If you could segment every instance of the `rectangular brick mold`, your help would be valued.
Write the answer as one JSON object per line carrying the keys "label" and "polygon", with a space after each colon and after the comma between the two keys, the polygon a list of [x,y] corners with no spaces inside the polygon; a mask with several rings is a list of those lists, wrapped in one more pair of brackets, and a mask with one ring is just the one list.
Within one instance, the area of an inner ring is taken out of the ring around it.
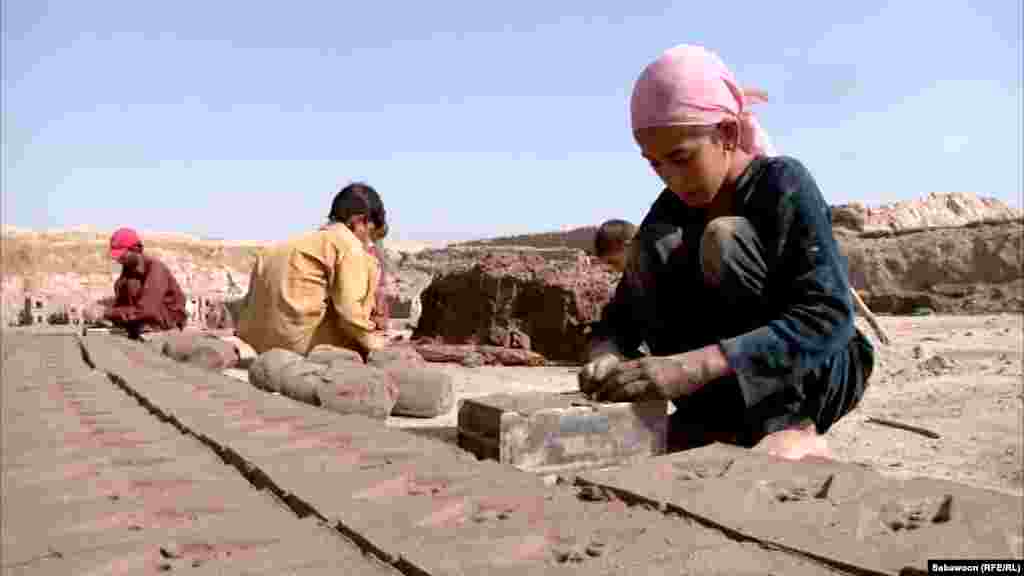
{"label": "rectangular brick mold", "polygon": [[464,400],[458,414],[458,445],[481,458],[492,459],[529,471],[548,473],[626,464],[665,452],[667,428],[667,402],[657,402],[601,404],[587,401],[581,394],[526,393],[522,394],[499,394]]}

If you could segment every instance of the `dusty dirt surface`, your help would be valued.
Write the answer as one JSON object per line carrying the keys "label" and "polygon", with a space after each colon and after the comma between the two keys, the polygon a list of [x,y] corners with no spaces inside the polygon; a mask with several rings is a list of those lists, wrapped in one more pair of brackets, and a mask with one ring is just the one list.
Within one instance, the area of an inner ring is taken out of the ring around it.
{"label": "dusty dirt surface", "polygon": [[[873,466],[887,474],[899,476],[929,476],[1024,495],[1024,382],[1022,372],[1024,329],[1021,315],[974,316],[881,317],[880,322],[894,343],[888,347],[879,346],[879,364],[861,406],[829,431],[830,444],[839,459]],[[866,422],[868,417],[886,418],[928,429],[941,435],[938,439]]]}
{"label": "dusty dirt surface", "polygon": [[[838,459],[870,466],[887,475],[936,477],[1024,496],[1024,424],[1024,390],[1022,372],[1024,316],[1007,314],[987,316],[879,316],[879,321],[894,343],[887,347],[880,344],[861,318],[857,323],[876,345],[878,362],[863,403],[828,432],[829,443]],[[492,367],[467,368],[452,364],[435,364],[452,375],[458,399],[495,393],[535,391],[564,392],[576,390],[576,367]],[[388,424],[451,440],[455,438],[456,410],[435,419],[390,418]],[[938,439],[869,422],[872,416],[924,428],[940,435]]]}

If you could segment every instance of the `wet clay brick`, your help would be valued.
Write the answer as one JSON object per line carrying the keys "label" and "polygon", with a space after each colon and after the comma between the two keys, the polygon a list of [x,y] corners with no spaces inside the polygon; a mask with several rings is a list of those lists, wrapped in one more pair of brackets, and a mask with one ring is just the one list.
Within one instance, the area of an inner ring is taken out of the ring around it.
{"label": "wet clay brick", "polygon": [[317,401],[317,388],[322,382],[320,376],[325,370],[325,366],[313,362],[300,360],[284,367],[280,373],[280,381],[278,391],[282,394],[296,401],[314,405]]}
{"label": "wet clay brick", "polygon": [[320,373],[321,382],[317,385],[316,394],[320,405],[326,409],[339,414],[358,414],[384,421],[392,411],[398,396],[398,389],[394,380],[388,373],[371,366],[351,364],[340,365],[336,364]]}
{"label": "wet clay brick", "polygon": [[210,335],[199,332],[190,332],[170,332],[163,335],[163,342],[160,349],[164,355],[177,361],[189,363],[204,368],[212,370],[220,370],[237,366],[239,361],[239,354],[237,348],[232,344]]}
{"label": "wet clay brick", "polygon": [[513,395],[501,394],[465,400],[460,408],[458,418],[458,445],[481,458],[494,459],[529,471],[552,472],[617,465],[636,461],[665,452],[667,425],[667,402],[601,404],[588,402],[579,394],[526,393]]}
{"label": "wet clay brick", "polygon": [[289,350],[279,349],[272,349],[258,356],[249,367],[249,376],[251,384],[257,388],[271,392],[281,392],[281,372],[289,365],[302,360],[302,356]]}
{"label": "wet clay brick", "polygon": [[394,379],[398,388],[398,396],[392,412],[395,415],[414,417],[430,418],[446,414],[454,407],[454,387],[451,375],[429,366],[422,362],[417,363],[409,360],[395,360],[390,362],[380,364],[379,368],[384,371]]}

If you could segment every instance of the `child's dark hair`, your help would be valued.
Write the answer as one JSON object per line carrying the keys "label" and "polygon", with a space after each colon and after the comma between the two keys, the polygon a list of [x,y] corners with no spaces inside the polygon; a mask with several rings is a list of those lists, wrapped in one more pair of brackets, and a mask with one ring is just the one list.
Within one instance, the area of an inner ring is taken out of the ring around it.
{"label": "child's dark hair", "polygon": [[636,231],[636,227],[631,223],[627,221],[619,219],[612,219],[601,224],[596,233],[594,244],[595,255],[600,258],[625,247],[632,239]]}
{"label": "child's dark hair", "polygon": [[361,182],[356,182],[346,186],[340,190],[334,198],[328,218],[329,221],[342,223],[347,222],[350,217],[358,215],[367,215],[371,222],[380,229],[386,226],[386,214],[379,194],[370,186]]}
{"label": "child's dark hair", "polygon": [[345,223],[353,216],[367,215],[373,220],[373,205],[369,192],[374,190],[359,181],[348,185],[335,195],[334,200],[331,204],[331,211],[326,218],[332,222]]}

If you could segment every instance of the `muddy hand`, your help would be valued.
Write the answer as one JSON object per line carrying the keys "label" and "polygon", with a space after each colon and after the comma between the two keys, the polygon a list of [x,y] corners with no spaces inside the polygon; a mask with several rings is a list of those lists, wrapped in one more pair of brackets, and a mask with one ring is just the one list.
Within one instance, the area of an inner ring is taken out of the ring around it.
{"label": "muddy hand", "polygon": [[581,370],[578,375],[579,389],[585,394],[589,395],[597,390],[612,371],[620,362],[619,358],[615,355],[610,353],[600,355],[586,364]]}
{"label": "muddy hand", "polygon": [[676,385],[680,376],[677,363],[666,358],[656,358],[652,357],[616,364],[594,395],[597,400],[611,402],[630,402],[659,399],[671,399],[677,395]]}
{"label": "muddy hand", "polygon": [[660,399],[670,400],[691,394],[710,380],[711,374],[706,356],[707,352],[703,349],[682,354],[665,357],[648,357],[632,361],[619,363],[614,367],[595,396],[598,400],[616,402],[630,402]]}

